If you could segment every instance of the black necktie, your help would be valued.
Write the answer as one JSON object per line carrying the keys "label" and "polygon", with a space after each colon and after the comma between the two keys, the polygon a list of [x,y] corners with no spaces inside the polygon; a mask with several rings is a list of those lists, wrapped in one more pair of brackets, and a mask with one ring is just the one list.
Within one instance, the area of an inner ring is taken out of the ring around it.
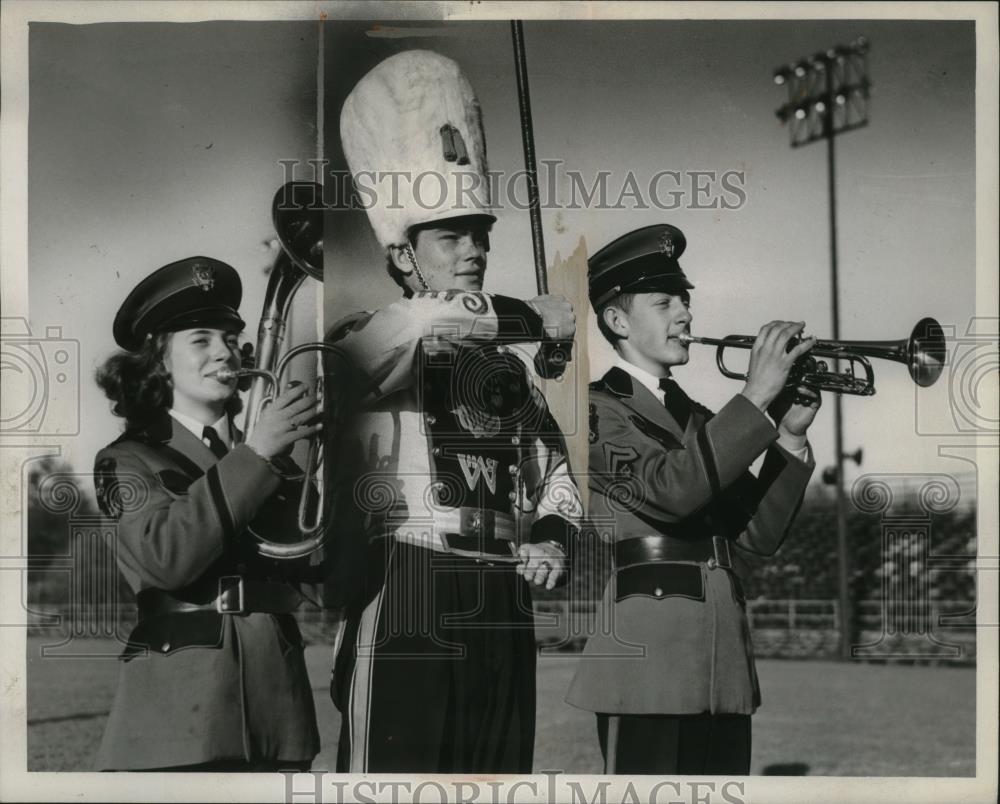
{"label": "black necktie", "polygon": [[687,396],[674,380],[668,377],[659,379],[659,388],[664,391],[664,404],[667,410],[680,426],[682,430],[686,428],[690,415],[690,402]]}
{"label": "black necktie", "polygon": [[205,426],[203,430],[203,438],[207,440],[210,449],[217,458],[221,458],[228,453],[228,449],[215,429],[209,426]]}

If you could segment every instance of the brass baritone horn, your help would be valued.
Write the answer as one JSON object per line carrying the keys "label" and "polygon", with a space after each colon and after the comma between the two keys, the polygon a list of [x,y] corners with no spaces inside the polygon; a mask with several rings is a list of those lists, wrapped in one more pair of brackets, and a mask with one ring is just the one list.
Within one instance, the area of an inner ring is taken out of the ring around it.
{"label": "brass baritone horn", "polygon": [[[929,387],[939,378],[945,364],[946,346],[943,330],[936,320],[928,317],[919,321],[908,339],[896,341],[829,341],[817,340],[813,348],[796,362],[789,374],[787,387],[806,386],[817,390],[837,393],[870,396],[875,393],[874,372],[868,358],[886,359],[905,364],[913,381],[920,387]],[[728,370],[723,357],[726,348],[752,349],[757,336],[733,335],[718,339],[682,335],[678,338],[683,342],[717,346],[716,358],[719,371],[728,378],[746,380],[748,375]],[[847,366],[840,373],[832,369],[826,359],[847,360]],[[796,339],[788,345],[790,350],[800,340]],[[859,376],[859,370],[863,371],[864,376]]]}
{"label": "brass baritone horn", "polygon": [[[308,182],[288,182],[277,191],[272,206],[272,218],[281,249],[272,269],[266,290],[253,365],[236,371],[219,370],[220,379],[251,378],[244,431],[247,438],[252,434],[261,412],[277,395],[291,361],[306,353],[327,351],[331,346],[320,342],[298,345],[279,357],[293,297],[307,276],[323,281],[323,214],[321,185]],[[310,438],[305,470],[282,474],[283,480],[301,483],[297,521],[292,523],[279,521],[276,508],[265,506],[249,528],[259,542],[258,551],[264,556],[281,559],[294,559],[308,555],[322,546],[327,526],[324,517],[324,494],[321,473],[323,458],[323,434],[319,433]],[[322,373],[316,383],[316,398],[322,403]],[[274,537],[290,531],[296,539],[277,542]]]}

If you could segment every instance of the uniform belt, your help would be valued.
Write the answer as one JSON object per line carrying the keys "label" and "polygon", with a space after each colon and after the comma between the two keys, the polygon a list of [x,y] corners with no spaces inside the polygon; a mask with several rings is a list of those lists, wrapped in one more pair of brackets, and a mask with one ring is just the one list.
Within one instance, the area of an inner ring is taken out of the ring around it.
{"label": "uniform belt", "polygon": [[491,561],[517,561],[514,551],[517,537],[517,523],[514,515],[476,507],[436,509],[426,519],[418,518],[390,524],[396,540],[436,551]]}
{"label": "uniform belt", "polygon": [[619,569],[638,564],[665,562],[694,562],[705,563],[711,568],[732,569],[732,564],[728,539],[718,536],[691,541],[677,539],[660,535],[651,535],[623,540],[615,543],[614,547],[615,567]]}
{"label": "uniform belt", "polygon": [[636,564],[620,568],[615,575],[614,593],[616,602],[632,597],[645,597],[659,599],[670,597],[681,597],[701,601],[705,599],[703,568],[695,564],[659,562],[655,563]]}
{"label": "uniform belt", "polygon": [[257,612],[279,614],[291,613],[297,609],[303,599],[301,593],[291,585],[235,576],[221,576],[218,580],[218,594],[212,599],[201,603],[179,599],[167,591],[156,589],[142,589],[136,597],[140,621],[152,617],[165,614],[210,611],[218,613],[239,615]]}

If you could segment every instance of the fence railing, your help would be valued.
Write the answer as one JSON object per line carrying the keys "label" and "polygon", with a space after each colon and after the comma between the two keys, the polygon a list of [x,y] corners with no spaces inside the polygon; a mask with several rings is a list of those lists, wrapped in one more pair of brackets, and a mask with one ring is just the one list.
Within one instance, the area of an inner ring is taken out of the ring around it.
{"label": "fence railing", "polygon": [[751,629],[758,627],[791,629],[802,628],[837,628],[839,605],[837,600],[819,599],[781,599],[777,600],[759,599],[747,601],[747,616]]}
{"label": "fence railing", "polygon": [[[857,643],[862,646],[882,645],[885,649],[859,658],[898,659],[911,655],[920,659],[932,658],[971,661],[975,658],[975,601],[926,601],[921,611],[922,630],[910,627],[918,618],[906,619],[901,627],[891,603],[881,600],[854,601]],[[830,599],[758,599],[747,601],[746,610],[758,656],[804,657],[835,656],[839,640],[838,601]],[[32,635],[46,636],[67,649],[74,639],[111,640],[123,643],[137,620],[134,606],[89,605],[80,607],[56,606],[39,607],[29,612],[26,625]],[[536,638],[543,650],[573,652],[581,650],[588,636],[599,628],[611,627],[607,622],[598,622],[596,601],[545,600],[536,602]],[[295,614],[306,642],[316,644],[333,643],[342,622],[335,612],[305,608]],[[911,637],[941,646],[951,646],[952,650],[916,651],[905,647]]]}

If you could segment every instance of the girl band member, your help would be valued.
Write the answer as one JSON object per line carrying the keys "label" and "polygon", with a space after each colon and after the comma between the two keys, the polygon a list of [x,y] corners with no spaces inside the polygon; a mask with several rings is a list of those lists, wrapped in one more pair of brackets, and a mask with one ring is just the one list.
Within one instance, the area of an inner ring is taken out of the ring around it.
{"label": "girl band member", "polygon": [[[119,684],[97,759],[101,770],[261,771],[288,768],[307,769],[318,750],[318,732],[301,637],[292,613],[302,599],[294,583],[303,566],[262,558],[246,528],[265,504],[281,504],[285,490],[275,465],[297,441],[318,431],[316,401],[304,386],[289,386],[261,413],[251,439],[244,442],[231,417],[240,409],[235,380],[219,374],[219,369],[239,369],[238,336],[245,326],[237,311],[243,290],[235,269],[215,259],[195,257],[168,264],[141,281],[121,306],[113,325],[114,340],[124,349],[107,360],[97,373],[97,381],[125,422],[125,433],[96,456],[95,481],[100,508],[117,523],[117,562],[125,578],[135,592],[139,618],[123,653]],[[286,505],[297,506],[297,494]]]}

